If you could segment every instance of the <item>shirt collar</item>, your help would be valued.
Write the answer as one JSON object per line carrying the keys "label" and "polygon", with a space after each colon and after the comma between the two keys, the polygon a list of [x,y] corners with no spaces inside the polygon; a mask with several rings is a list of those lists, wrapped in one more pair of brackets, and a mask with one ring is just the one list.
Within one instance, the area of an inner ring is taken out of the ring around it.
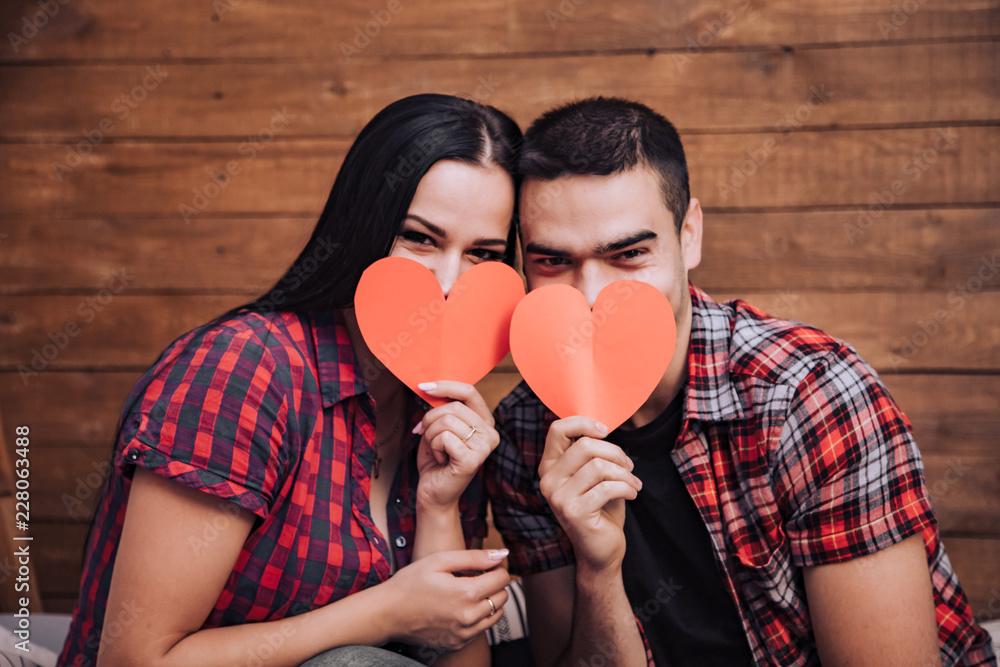
{"label": "shirt collar", "polygon": [[[368,392],[367,379],[371,373],[383,372],[373,367],[367,369],[363,368],[359,358],[355,353],[342,311],[315,311],[310,314],[312,323],[314,343],[317,352],[318,374],[323,407],[328,408],[345,399]],[[421,415],[430,410],[431,406],[419,396],[413,395],[412,399],[416,405],[416,409]]]}
{"label": "shirt collar", "polygon": [[732,328],[735,316],[733,310],[715,302],[705,293],[691,283],[690,290],[692,301],[692,328],[688,353],[689,369],[686,405],[686,417],[709,422],[728,421],[742,419],[745,413],[740,394],[732,380],[732,360],[730,351],[732,340]]}
{"label": "shirt collar", "polygon": [[355,352],[341,311],[317,311],[310,313],[317,359],[319,383],[324,408],[328,408],[345,399],[368,391],[364,371]]}

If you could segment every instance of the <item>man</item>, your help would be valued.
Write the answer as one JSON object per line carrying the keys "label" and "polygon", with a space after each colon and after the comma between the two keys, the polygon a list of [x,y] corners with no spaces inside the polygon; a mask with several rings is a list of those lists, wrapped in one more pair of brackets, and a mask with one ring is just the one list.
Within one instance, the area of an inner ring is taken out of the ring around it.
{"label": "man", "polygon": [[557,420],[523,383],[496,410],[502,442],[486,466],[495,521],[511,551],[511,571],[523,575],[533,647],[538,665],[808,665],[879,665],[996,664],[987,634],[973,623],[969,605],[944,553],[908,423],[874,373],[851,347],[812,328],[771,318],[740,301],[719,305],[688,282],[687,274],[701,259],[702,211],[690,194],[683,148],[673,125],[647,107],[629,101],[598,98],[571,104],[545,114],[527,131],[522,161],[521,226],[525,272],[530,290],[552,283],[571,283],[593,304],[601,288],[618,279],[642,280],[663,291],[675,312],[678,335],[672,361],[650,398],[615,433],[584,415]]}

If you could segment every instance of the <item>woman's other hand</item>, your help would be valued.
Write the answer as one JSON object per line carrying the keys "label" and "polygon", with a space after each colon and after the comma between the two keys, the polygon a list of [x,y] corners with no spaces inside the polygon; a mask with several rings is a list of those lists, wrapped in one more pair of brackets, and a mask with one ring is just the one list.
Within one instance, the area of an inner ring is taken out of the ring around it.
{"label": "woman's other hand", "polygon": [[390,627],[397,629],[394,640],[421,645],[424,652],[450,652],[464,647],[499,620],[508,597],[505,588],[510,580],[508,572],[500,565],[508,551],[504,550],[478,550],[444,551],[430,555],[400,569],[392,578],[374,589],[384,588],[393,595],[384,608]]}

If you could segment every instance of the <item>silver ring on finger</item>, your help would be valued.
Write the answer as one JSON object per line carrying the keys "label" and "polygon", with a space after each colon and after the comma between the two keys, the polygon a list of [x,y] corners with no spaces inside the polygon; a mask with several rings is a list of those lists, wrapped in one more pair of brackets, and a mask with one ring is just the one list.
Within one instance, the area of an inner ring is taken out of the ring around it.
{"label": "silver ring on finger", "polygon": [[497,613],[497,609],[494,603],[490,597],[485,598],[485,600],[490,605],[490,611],[489,616],[491,617]]}
{"label": "silver ring on finger", "polygon": [[474,426],[473,426],[467,436],[466,436],[461,440],[464,442],[468,442],[468,440],[472,438],[474,434],[478,432],[478,429]]}

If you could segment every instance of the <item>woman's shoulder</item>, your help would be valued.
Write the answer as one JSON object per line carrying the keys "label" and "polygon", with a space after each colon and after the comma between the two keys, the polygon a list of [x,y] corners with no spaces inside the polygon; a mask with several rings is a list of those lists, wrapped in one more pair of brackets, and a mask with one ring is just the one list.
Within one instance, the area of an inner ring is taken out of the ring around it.
{"label": "woman's shoulder", "polygon": [[171,377],[191,377],[192,373],[217,375],[234,373],[259,377],[275,373],[284,377],[283,370],[291,366],[308,365],[309,348],[312,337],[312,321],[308,313],[286,312],[263,313],[243,310],[225,314],[184,334],[172,342],[152,365],[132,393],[142,391],[153,379]]}
{"label": "woman's shoulder", "polygon": [[278,358],[286,356],[290,351],[301,349],[305,344],[311,326],[310,319],[306,313],[284,312],[259,313],[254,311],[240,310],[219,317],[188,332],[174,341],[165,352],[188,350],[206,350],[228,348],[243,350],[245,354],[269,356]]}

